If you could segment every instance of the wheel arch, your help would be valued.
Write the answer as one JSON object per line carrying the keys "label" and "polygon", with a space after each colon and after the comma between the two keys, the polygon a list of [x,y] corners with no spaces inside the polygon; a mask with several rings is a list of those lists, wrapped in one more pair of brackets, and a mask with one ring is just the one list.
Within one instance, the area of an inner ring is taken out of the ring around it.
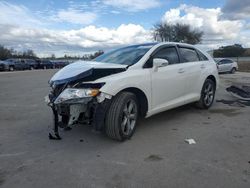
{"label": "wheel arch", "polygon": [[148,100],[146,95],[141,89],[134,87],[131,87],[123,89],[117,93],[126,92],[130,92],[136,95],[137,99],[139,103],[139,108],[140,116],[145,117],[147,113],[148,109],[148,103],[149,105]]}
{"label": "wheel arch", "polygon": [[214,75],[210,75],[205,79],[209,79],[212,80],[215,84],[215,88],[217,88],[217,83],[216,79]]}

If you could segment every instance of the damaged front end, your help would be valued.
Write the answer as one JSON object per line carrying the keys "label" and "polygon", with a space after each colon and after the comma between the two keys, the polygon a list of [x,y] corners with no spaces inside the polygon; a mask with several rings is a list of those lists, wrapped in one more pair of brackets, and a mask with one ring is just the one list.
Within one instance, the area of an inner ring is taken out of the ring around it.
{"label": "damaged front end", "polygon": [[[50,93],[46,98],[45,101],[52,109],[54,117],[54,126],[53,131],[49,133],[49,139],[61,139],[59,132],[59,128],[63,128],[69,130],[71,125],[80,123],[81,124],[92,124],[95,130],[99,131],[103,128],[104,124],[105,114],[107,110],[111,100],[112,96],[108,94],[101,92],[100,89],[106,83],[92,83],[90,82],[102,77],[121,72],[127,70],[123,68],[109,68],[103,69],[91,67],[89,69],[75,75],[68,77],[55,75],[49,82],[52,89]],[[60,71],[56,74],[60,74],[66,70],[64,69],[61,73]]]}

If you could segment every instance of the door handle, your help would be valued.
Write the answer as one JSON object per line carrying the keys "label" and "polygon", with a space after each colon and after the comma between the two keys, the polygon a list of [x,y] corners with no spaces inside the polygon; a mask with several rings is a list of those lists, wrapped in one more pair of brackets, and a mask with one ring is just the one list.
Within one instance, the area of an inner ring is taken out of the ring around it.
{"label": "door handle", "polygon": [[203,63],[200,67],[202,68],[200,69],[204,69],[206,67]]}
{"label": "door handle", "polygon": [[181,67],[178,71],[178,73],[184,73],[186,71],[182,68]]}

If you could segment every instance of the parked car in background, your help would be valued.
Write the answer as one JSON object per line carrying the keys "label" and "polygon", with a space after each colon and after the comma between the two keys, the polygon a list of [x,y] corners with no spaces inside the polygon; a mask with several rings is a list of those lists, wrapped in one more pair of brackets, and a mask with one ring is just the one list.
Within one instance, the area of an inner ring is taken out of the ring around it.
{"label": "parked car in background", "polygon": [[37,60],[38,64],[38,68],[41,69],[53,69],[55,67],[54,64],[49,60],[43,59],[41,60]]}
{"label": "parked car in background", "polygon": [[0,71],[5,71],[5,66],[4,61],[1,61],[0,59]]}
{"label": "parked car in background", "polygon": [[99,56],[92,61],[79,61],[70,64],[59,71],[53,76],[49,82],[51,89],[50,94],[46,97],[46,101],[53,110],[54,118],[54,132],[55,137],[50,134],[50,138],[55,139],[60,139],[58,132],[58,126],[66,128],[68,126],[81,122],[89,122],[93,125],[94,129],[105,132],[110,138],[121,141],[128,139],[132,136],[136,128],[138,117],[149,117],[155,114],[189,103],[196,102],[198,107],[206,109],[210,108],[213,103],[216,89],[218,86],[218,73],[216,64],[212,58],[206,53],[204,53],[192,45],[180,43],[152,43],[148,44],[134,45],[112,51]]}
{"label": "parked car in background", "polygon": [[27,69],[27,65],[23,62],[20,60],[22,59],[12,58],[1,62],[0,66],[0,70],[7,71],[22,70],[23,70]]}
{"label": "parked car in background", "polygon": [[224,73],[228,72],[233,74],[234,73],[238,70],[238,66],[237,62],[234,61],[230,59],[226,58],[215,58],[215,62],[217,63],[218,72],[220,73]]}
{"label": "parked car in background", "polygon": [[52,62],[54,66],[54,68],[55,68],[59,69],[64,67],[65,66],[69,64],[69,62],[64,60],[56,60],[52,61]]}
{"label": "parked car in background", "polygon": [[37,62],[33,59],[21,59],[21,62],[24,63],[25,67],[25,69],[33,70],[34,69],[38,69],[38,64],[39,66],[38,62]]}

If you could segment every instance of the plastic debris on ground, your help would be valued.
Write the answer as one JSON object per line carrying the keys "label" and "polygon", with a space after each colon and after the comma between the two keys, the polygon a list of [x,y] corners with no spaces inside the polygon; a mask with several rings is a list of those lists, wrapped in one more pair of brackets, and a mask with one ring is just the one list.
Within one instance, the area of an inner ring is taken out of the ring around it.
{"label": "plastic debris on ground", "polygon": [[185,142],[189,144],[196,144],[195,140],[193,139],[185,139]]}
{"label": "plastic debris on ground", "polygon": [[246,85],[238,86],[233,85],[227,88],[225,89],[235,97],[242,100],[250,101],[250,86],[244,86]]}

